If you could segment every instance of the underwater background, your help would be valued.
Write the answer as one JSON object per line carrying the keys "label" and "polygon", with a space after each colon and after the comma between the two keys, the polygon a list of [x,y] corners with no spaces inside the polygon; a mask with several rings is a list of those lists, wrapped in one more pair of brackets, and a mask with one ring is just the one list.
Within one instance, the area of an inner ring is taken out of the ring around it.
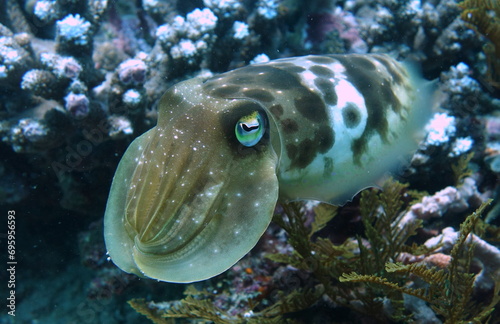
{"label": "underwater background", "polygon": [[[494,308],[500,300],[500,200],[500,3],[494,0],[378,0],[254,0],[156,0],[118,1],[96,0],[1,0],[0,7],[0,213],[1,297],[0,323],[412,323],[500,323],[500,312]],[[340,208],[308,201],[277,205],[273,222],[255,248],[227,272],[208,280],[189,285],[161,282],[124,273],[109,260],[103,239],[103,216],[114,172],[129,143],[156,124],[158,100],[165,91],[177,82],[198,76],[210,76],[250,64],[281,58],[312,54],[385,53],[399,60],[418,62],[424,78],[438,81],[439,107],[423,131],[425,137],[412,157],[398,156],[401,166],[383,186],[383,190],[367,189]]]}

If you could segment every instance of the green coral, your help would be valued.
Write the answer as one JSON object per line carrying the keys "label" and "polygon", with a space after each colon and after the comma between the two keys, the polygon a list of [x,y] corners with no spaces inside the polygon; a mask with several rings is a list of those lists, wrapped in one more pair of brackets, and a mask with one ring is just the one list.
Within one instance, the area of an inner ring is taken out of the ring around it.
{"label": "green coral", "polygon": [[474,153],[472,151],[471,153],[461,156],[458,160],[456,164],[451,165],[454,181],[455,186],[459,186],[462,185],[464,179],[472,175],[472,171],[469,167],[469,163],[472,159],[474,157]]}
{"label": "green coral", "polygon": [[487,241],[500,243],[500,227],[492,224],[487,223],[481,219],[480,219],[477,226],[477,230],[480,231]]}
{"label": "green coral", "polygon": [[165,308],[163,303],[157,304],[153,302],[148,303],[143,299],[134,299],[128,302],[138,313],[144,315],[154,323],[159,324],[168,324],[175,323],[173,319],[195,319],[218,324],[273,324],[284,323],[285,319],[281,315],[299,311],[309,307],[323,295],[322,289],[306,290],[298,289],[289,294],[284,294],[279,292],[280,297],[279,301],[259,312],[254,312],[251,310],[257,306],[249,300],[249,304],[248,311],[244,314],[233,315],[226,311],[216,306],[213,299],[216,295],[205,290],[200,292],[191,285],[186,288],[186,293],[187,297]]}
{"label": "green coral", "polygon": [[[412,222],[403,221],[403,216],[415,197],[407,186],[394,181],[387,181],[382,190],[372,189],[362,191],[359,208],[364,228],[364,235],[349,239],[339,245],[333,244],[331,240],[319,236],[319,232],[338,214],[338,207],[325,204],[320,204],[314,208],[315,218],[311,225],[306,226],[306,215],[300,202],[293,202],[282,205],[284,212],[275,216],[274,221],[288,233],[288,240],[294,251],[289,254],[277,253],[266,256],[273,261],[287,264],[312,274],[316,281],[313,287],[295,287],[291,292],[277,291],[274,301],[267,299],[268,305],[261,303],[267,297],[250,298],[246,301],[247,311],[234,315],[215,305],[215,297],[223,292],[213,293],[205,290],[199,291],[192,286],[187,286],[185,299],[167,305],[163,304],[147,303],[143,300],[134,300],[130,303],[136,310],[156,323],[169,323],[167,319],[193,319],[216,323],[297,323],[291,319],[290,314],[309,309],[319,301],[325,299],[380,322],[393,323],[411,323],[413,314],[404,306],[404,294],[415,296],[426,302],[445,323],[486,323],[492,315],[494,305],[500,300],[498,282],[492,298],[486,302],[473,304],[473,289],[475,274],[469,273],[473,249],[465,247],[466,241],[473,229],[480,228],[481,223],[479,217],[486,207],[486,203],[464,221],[460,229],[460,236],[450,254],[451,260],[447,268],[430,268],[424,263],[416,262],[408,264],[399,263],[403,256],[411,255],[420,259],[435,252],[424,246],[409,242],[422,225],[420,219]],[[422,279],[423,287],[408,285],[418,277]]]}
{"label": "green coral", "polygon": [[469,323],[483,323],[489,319],[494,307],[500,300],[498,292],[499,287],[498,282],[493,297],[490,302],[482,307],[474,303],[472,297],[475,275],[468,272],[471,264],[473,248],[467,248],[465,244],[467,239],[479,221],[479,217],[490,202],[486,202],[460,225],[460,235],[450,254],[451,258],[450,265],[444,269],[430,268],[426,265],[416,263],[405,265],[398,263],[389,262],[384,265],[387,273],[400,274],[404,277],[417,276],[427,283],[426,289],[420,288],[410,288],[389,280],[385,276],[375,275],[364,275],[356,273],[343,274],[340,280],[344,282],[358,282],[371,283],[383,286],[392,291],[396,291],[417,297],[427,302],[436,313],[444,318],[444,323],[452,324]]}

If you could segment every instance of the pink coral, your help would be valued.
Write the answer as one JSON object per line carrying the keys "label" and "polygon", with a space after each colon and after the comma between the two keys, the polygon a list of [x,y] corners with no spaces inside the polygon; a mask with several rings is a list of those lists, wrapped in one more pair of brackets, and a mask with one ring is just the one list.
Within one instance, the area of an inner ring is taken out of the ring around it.
{"label": "pink coral", "polygon": [[120,64],[117,69],[119,78],[122,83],[127,84],[139,85],[144,83],[146,79],[147,66],[142,60],[136,59],[128,59]]}
{"label": "pink coral", "polygon": [[83,94],[76,94],[71,92],[64,98],[66,103],[65,107],[72,117],[77,118],[82,118],[87,116],[89,112],[89,101],[87,97]]}
{"label": "pink coral", "polygon": [[358,25],[353,15],[349,12],[342,10],[339,6],[332,12],[317,13],[309,15],[307,33],[307,41],[318,44],[324,41],[329,33],[335,30],[339,33],[340,38],[346,42],[349,50],[356,52],[366,52],[366,45],[359,35]]}
{"label": "pink coral", "polygon": [[[500,250],[496,247],[483,240],[474,234],[470,234],[465,243],[467,247],[474,249],[474,259],[480,263],[482,269],[475,279],[475,286],[480,289],[487,290],[493,289],[495,285],[495,280],[500,274]],[[456,243],[460,233],[451,227],[447,227],[442,230],[442,234],[428,240],[424,243],[429,249],[440,245],[442,245],[437,251],[449,252]]]}
{"label": "pink coral", "polygon": [[408,222],[413,222],[416,218],[426,220],[431,218],[440,217],[449,211],[456,212],[461,212],[471,207],[477,206],[481,203],[483,199],[477,189],[475,180],[470,177],[464,179],[463,184],[457,188],[453,187],[447,187],[437,192],[431,196],[425,196],[420,203],[416,203],[411,207],[410,211],[405,214],[399,226],[403,226]]}

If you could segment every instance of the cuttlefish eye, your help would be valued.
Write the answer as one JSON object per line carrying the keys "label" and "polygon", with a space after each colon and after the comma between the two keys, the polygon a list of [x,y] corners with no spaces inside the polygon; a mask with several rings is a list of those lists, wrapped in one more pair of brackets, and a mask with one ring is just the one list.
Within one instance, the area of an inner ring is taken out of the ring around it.
{"label": "cuttlefish eye", "polygon": [[247,147],[251,147],[255,145],[260,141],[264,134],[265,129],[264,124],[264,120],[260,112],[255,111],[250,114],[242,117],[238,120],[235,126],[235,131],[236,137],[241,144]]}

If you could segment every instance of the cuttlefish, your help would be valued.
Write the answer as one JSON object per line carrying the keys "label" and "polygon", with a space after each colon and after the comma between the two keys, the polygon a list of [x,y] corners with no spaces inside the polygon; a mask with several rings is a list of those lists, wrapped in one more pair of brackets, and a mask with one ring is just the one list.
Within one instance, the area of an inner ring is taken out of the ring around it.
{"label": "cuttlefish", "polygon": [[104,231],[106,246],[112,261],[125,272],[169,282],[190,282],[203,280],[224,272],[253,248],[270,223],[277,201],[311,199],[336,204],[343,204],[362,189],[375,184],[377,179],[396,165],[401,156],[416,148],[415,136],[428,118],[433,88],[432,84],[422,79],[407,66],[385,55],[327,55],[286,58],[244,67],[206,79],[195,78],[179,83],[167,90],[159,102],[157,125],[133,141],[122,158],[114,177],[105,214]]}

